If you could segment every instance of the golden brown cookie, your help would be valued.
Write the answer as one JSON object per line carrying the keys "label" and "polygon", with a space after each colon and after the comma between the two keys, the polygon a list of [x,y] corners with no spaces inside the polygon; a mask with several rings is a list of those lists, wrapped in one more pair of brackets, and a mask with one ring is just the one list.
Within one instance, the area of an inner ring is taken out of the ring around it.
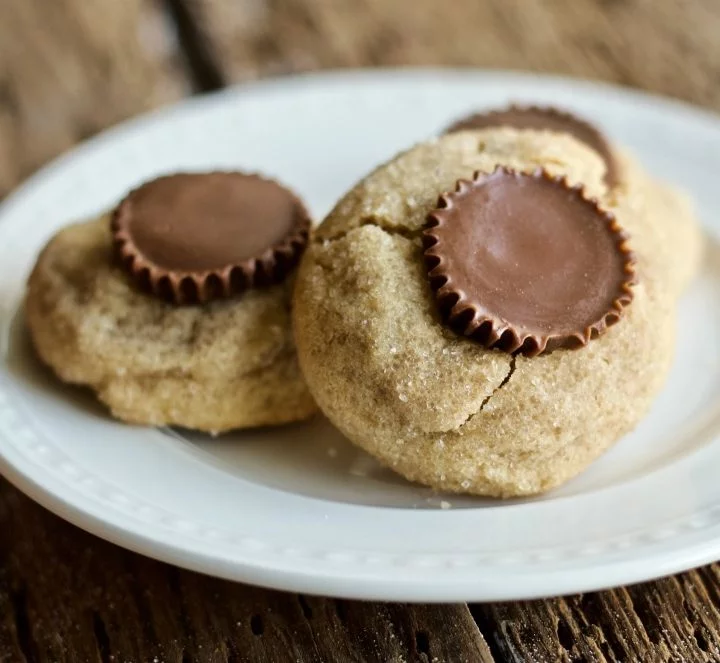
{"label": "golden brown cookie", "polygon": [[[247,242],[252,223],[238,222],[228,230],[218,219],[248,207],[256,216],[289,214],[295,198],[273,199],[269,211],[247,192],[237,191],[237,181],[212,181],[210,187],[231,188],[239,198],[221,203],[227,208],[208,207],[207,181],[184,181],[157,181],[130,194],[115,213],[112,232],[110,215],[60,230],[43,250],[29,280],[26,301],[27,322],[37,353],[64,381],[91,387],[117,418],[136,424],[175,425],[216,433],[231,429],[288,423],[309,417],[317,410],[299,371],[290,324],[291,289],[294,276],[293,259],[305,242],[284,242],[291,224],[287,219],[268,229],[267,217],[261,238]],[[178,212],[177,196],[185,213],[203,211],[216,222],[209,229],[207,217],[199,225]],[[158,200],[157,182],[170,200]],[[241,178],[240,185],[254,184]]]}
{"label": "golden brown cookie", "polygon": [[[609,195],[601,156],[569,135],[496,128],[451,134],[413,148],[375,170],[346,194],[320,227],[300,266],[295,292],[293,317],[299,360],[309,386],[321,409],[347,437],[403,476],[441,490],[497,496],[529,495],[545,491],[576,475],[642,419],[663,383],[673,356],[676,298],[697,264],[698,229],[689,211],[675,204],[675,214],[661,214],[651,199],[658,187],[636,177]],[[586,196],[595,198],[630,235],[641,280],[633,289],[634,298],[620,321],[580,350],[560,349],[532,358],[487,348],[451,329],[441,315],[430,282],[421,238],[440,194],[454,190],[458,180],[471,178],[474,171],[491,174],[498,164],[525,174],[542,167],[551,176],[567,176],[568,186],[583,185]],[[679,240],[673,253],[655,250],[665,235]]]}

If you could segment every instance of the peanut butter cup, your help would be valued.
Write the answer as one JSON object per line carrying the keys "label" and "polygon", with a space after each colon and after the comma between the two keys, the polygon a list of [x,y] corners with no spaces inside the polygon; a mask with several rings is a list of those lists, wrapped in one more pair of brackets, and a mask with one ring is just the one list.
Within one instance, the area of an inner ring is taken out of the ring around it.
{"label": "peanut butter cup", "polygon": [[581,186],[571,187],[564,178],[555,178],[542,169],[529,174],[498,167],[492,174],[476,173],[471,181],[459,180],[455,191],[440,196],[437,209],[431,211],[423,238],[428,275],[442,316],[452,328],[487,347],[534,356],[560,348],[582,347],[620,319],[626,306],[631,302],[635,271],[634,257],[627,245],[627,237],[614,218],[595,201],[586,197]]}
{"label": "peanut butter cup", "polygon": [[601,156],[606,165],[605,182],[609,188],[619,184],[619,166],[613,151],[604,135],[592,124],[570,113],[551,107],[525,106],[512,105],[505,109],[473,114],[459,120],[448,127],[444,133],[453,133],[459,131],[484,129],[494,127],[510,127],[518,129],[527,129],[546,130],[569,134],[595,151]]}
{"label": "peanut butter cup", "polygon": [[141,288],[177,304],[201,303],[237,294],[249,288],[280,282],[296,264],[307,242],[311,224],[308,212],[297,196],[277,183],[259,176],[233,172],[216,172],[203,174],[176,174],[158,178],[132,191],[115,210],[111,224],[116,252],[125,268]]}

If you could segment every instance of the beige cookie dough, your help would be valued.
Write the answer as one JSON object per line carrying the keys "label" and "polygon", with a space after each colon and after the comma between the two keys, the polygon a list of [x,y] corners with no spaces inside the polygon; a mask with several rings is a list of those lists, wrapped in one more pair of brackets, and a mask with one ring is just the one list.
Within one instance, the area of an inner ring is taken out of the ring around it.
{"label": "beige cookie dough", "polygon": [[90,387],[117,418],[132,423],[150,425],[174,425],[216,433],[231,429],[288,423],[308,418],[317,410],[299,371],[290,324],[291,279],[280,285],[249,291],[238,298],[199,306],[175,306],[135,290],[122,270],[113,265],[108,216],[94,221],[72,225],[60,231],[44,249],[29,280],[25,305],[27,324],[39,356],[66,382]]}
{"label": "beige cookie dough", "polygon": [[617,188],[607,194],[608,203],[615,208],[623,219],[630,219],[628,226],[633,228],[633,235],[640,238],[640,248],[651,258],[640,263],[641,277],[648,286],[661,290],[670,290],[675,297],[681,294],[694,276],[701,258],[702,236],[695,223],[693,206],[687,195],[664,182],[660,182],[649,176],[636,160],[630,155],[617,150],[617,157],[620,163],[621,181]]}
{"label": "beige cookie dough", "polygon": [[[684,200],[651,181],[629,163],[622,186],[609,193],[603,182],[604,164],[598,155],[569,136],[542,132],[496,129],[452,134],[418,146],[378,168],[349,192],[325,220],[301,263],[295,290],[293,319],[300,362],[311,391],[323,411],[347,437],[403,476],[441,490],[505,497],[541,493],[575,476],[642,419],[663,384],[673,357],[676,298],[697,267],[700,241],[697,226]],[[498,163],[528,172],[540,166],[556,175],[565,174],[571,184],[583,183],[587,191],[615,211],[621,224],[631,234],[642,278],[623,320],[581,351],[560,350],[533,359],[487,350],[449,330],[440,321],[426,276],[420,234],[440,192],[454,189],[455,182],[477,170],[491,172]],[[672,251],[659,250],[670,237],[675,243]],[[663,211],[669,201],[673,212]]]}

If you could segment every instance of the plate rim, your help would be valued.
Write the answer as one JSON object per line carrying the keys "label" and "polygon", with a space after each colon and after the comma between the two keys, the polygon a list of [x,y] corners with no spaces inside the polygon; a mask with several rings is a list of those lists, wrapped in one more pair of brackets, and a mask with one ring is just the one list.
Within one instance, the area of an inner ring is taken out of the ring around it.
{"label": "plate rim", "polygon": [[[501,574],[479,577],[471,574],[452,579],[444,577],[438,582],[417,583],[416,579],[384,576],[378,581],[369,580],[364,576],[327,574],[327,560],[319,560],[312,573],[284,568],[226,561],[197,550],[189,551],[165,540],[136,531],[129,532],[115,522],[109,522],[87,510],[83,510],[6,463],[6,459],[0,453],[0,468],[4,477],[19,490],[48,511],[92,535],[133,552],[192,571],[218,578],[282,591],[354,600],[399,601],[431,603],[463,602],[472,603],[541,599],[602,590],[658,579],[720,560],[720,517],[712,528],[717,532],[714,548],[703,540],[694,546],[684,546],[681,556],[671,551],[652,560],[654,570],[649,578],[638,577],[638,566],[647,563],[646,558],[627,560],[621,563],[584,566],[569,570],[565,569],[523,576],[524,585],[506,583],[508,578]],[[715,508],[716,515],[720,515],[720,509]],[[555,588],[548,591],[548,584]]]}
{"label": "plate rim", "polygon": [[[585,567],[560,573],[553,581],[558,590],[547,591],[547,571],[540,583],[530,583],[522,590],[516,585],[501,587],[481,578],[466,578],[461,586],[449,585],[446,577],[436,586],[426,583],[418,587],[401,578],[390,581],[384,576],[382,586],[368,582],[366,578],[304,573],[241,563],[226,564],[197,550],[189,552],[180,545],[123,528],[115,521],[108,521],[37,481],[7,451],[2,441],[8,434],[0,421],[0,471],[12,484],[48,510],[89,532],[130,550],[186,568],[228,579],[289,591],[365,599],[427,601],[479,601],[529,599],[580,591],[590,591],[639,581],[636,565],[645,563],[646,559],[626,561],[623,565],[593,567],[599,574],[590,574]],[[311,72],[291,77],[266,79],[185,100],[150,112],[122,123],[81,144],[41,169],[10,194],[0,206],[0,223],[13,207],[32,195],[35,189],[87,152],[103,149],[104,144],[116,141],[124,134],[146,131],[156,123],[163,123],[175,113],[192,115],[227,98],[233,98],[269,89],[286,91],[288,87],[310,83],[346,82],[350,79],[369,79],[401,77],[422,79],[452,76],[461,79],[485,79],[539,82],[597,90],[608,90],[631,101],[640,99],[669,108],[677,107],[720,130],[720,115],[678,100],[606,83],[571,78],[495,70],[424,68],[374,69]],[[683,556],[671,551],[664,558],[654,559],[652,577],[664,576],[720,559],[720,507],[711,526],[717,533],[710,546],[706,540],[683,549]],[[0,406],[4,394],[0,388]]]}

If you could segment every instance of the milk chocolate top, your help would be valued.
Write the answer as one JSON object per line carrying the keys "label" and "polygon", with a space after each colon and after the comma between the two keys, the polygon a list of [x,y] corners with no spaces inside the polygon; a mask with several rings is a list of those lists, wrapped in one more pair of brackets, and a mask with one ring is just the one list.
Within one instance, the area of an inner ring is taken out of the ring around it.
{"label": "milk chocolate top", "polygon": [[137,281],[156,294],[168,297],[178,303],[193,303],[233,294],[249,287],[280,281],[296,262],[307,241],[310,224],[308,213],[295,195],[275,182],[253,175],[217,172],[205,174],[179,174],[163,177],[147,183],[129,194],[117,208],[112,223],[116,247],[123,262]]}
{"label": "milk chocolate top", "polygon": [[558,348],[581,347],[619,320],[624,307],[631,301],[635,260],[626,245],[626,238],[613,216],[585,197],[581,187],[569,187],[565,181],[541,171],[527,175],[500,167],[490,175],[478,173],[472,181],[459,181],[455,192],[441,196],[437,209],[430,213],[424,237],[429,275],[443,317],[458,331],[487,346],[532,356]]}
{"label": "milk chocolate top", "polygon": [[605,182],[610,188],[619,184],[619,164],[606,138],[596,127],[584,120],[567,112],[550,107],[526,106],[513,106],[504,109],[470,115],[455,122],[447,129],[446,133],[468,130],[475,130],[494,127],[510,127],[518,129],[531,129],[552,131],[569,134],[595,151],[603,158],[606,167]]}

